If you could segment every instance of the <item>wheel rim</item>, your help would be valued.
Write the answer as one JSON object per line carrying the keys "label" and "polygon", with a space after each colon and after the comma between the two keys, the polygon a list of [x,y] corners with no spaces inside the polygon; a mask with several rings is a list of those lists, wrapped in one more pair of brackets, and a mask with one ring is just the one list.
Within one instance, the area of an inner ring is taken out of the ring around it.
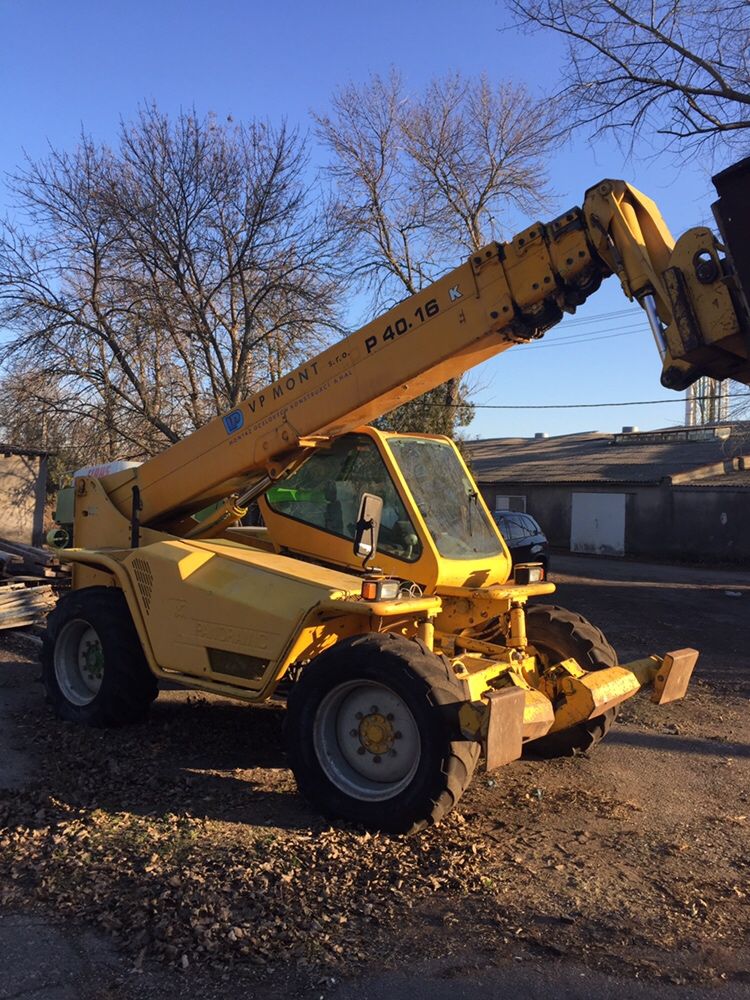
{"label": "wheel rim", "polygon": [[351,681],[335,686],[321,701],[314,720],[314,747],[319,762],[327,778],[339,789],[354,798],[364,801],[380,801],[393,798],[408,786],[417,770],[421,756],[421,739],[418,725],[405,701],[389,687],[372,682]]}
{"label": "wheel rim", "polygon": [[90,704],[99,692],[102,683],[104,668],[104,655],[100,639],[95,629],[87,621],[75,619],[65,624],[56,641],[54,652],[54,666],[57,683],[64,697],[72,704],[82,706]]}

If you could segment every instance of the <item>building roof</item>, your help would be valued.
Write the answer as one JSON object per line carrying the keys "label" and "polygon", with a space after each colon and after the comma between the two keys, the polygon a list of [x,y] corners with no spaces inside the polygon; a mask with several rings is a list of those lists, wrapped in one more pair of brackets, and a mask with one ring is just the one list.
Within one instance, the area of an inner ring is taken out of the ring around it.
{"label": "building roof", "polygon": [[466,449],[476,480],[481,483],[601,483],[642,484],[668,482],[677,485],[704,482],[710,477],[728,486],[727,476],[742,486],[748,485],[744,473],[735,470],[750,469],[750,425],[745,423],[718,427],[672,428],[657,431],[610,434],[591,432],[545,438],[501,438],[466,442]]}
{"label": "building roof", "polygon": [[692,487],[704,487],[730,489],[750,489],[750,471],[746,470],[733,471],[718,475],[713,475],[696,479],[686,484]]}

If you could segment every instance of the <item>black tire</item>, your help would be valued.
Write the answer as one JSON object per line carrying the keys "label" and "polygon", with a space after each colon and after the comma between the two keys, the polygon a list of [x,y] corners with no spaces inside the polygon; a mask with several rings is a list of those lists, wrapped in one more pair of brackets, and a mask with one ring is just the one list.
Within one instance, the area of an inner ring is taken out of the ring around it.
{"label": "black tire", "polygon": [[[581,615],[556,606],[532,605],[526,608],[526,630],[529,641],[550,665],[572,656],[585,670],[592,671],[617,665],[617,655],[601,631]],[[614,723],[617,713],[617,706],[602,714],[564,730],[549,734],[524,744],[524,757],[551,759],[589,750],[603,738]]]}
{"label": "black tire", "polygon": [[[123,725],[143,721],[158,692],[157,682],[147,663],[123,593],[117,588],[91,587],[71,592],[62,598],[49,616],[41,654],[42,676],[48,699],[56,715],[65,720],[100,727]],[[93,645],[95,665],[81,669],[81,655],[86,656]],[[77,650],[78,669],[70,660]],[[87,648],[82,655],[81,645],[87,637]]]}
{"label": "black tire", "polygon": [[[289,694],[286,725],[287,753],[300,791],[322,814],[388,833],[409,834],[440,821],[456,804],[470,782],[480,753],[480,744],[462,739],[458,724],[458,709],[466,697],[463,684],[456,679],[447,660],[432,653],[423,643],[398,636],[372,633],[347,639],[320,655],[307,667]],[[337,694],[349,688],[355,701],[360,692],[370,692],[382,688],[384,700],[393,695],[409,713],[397,708],[393,725],[406,716],[408,732],[396,736],[419,732],[406,753],[405,762],[413,758],[412,768],[399,780],[384,783],[366,777],[344,759],[355,752],[362,756],[361,767],[372,771],[379,751],[385,757],[392,752],[367,750],[360,734],[365,721],[379,717],[367,714],[357,729],[347,733],[354,743],[343,749],[338,727],[333,735],[326,729],[327,719],[336,717],[336,727],[350,724],[345,706],[352,703],[348,694]],[[354,785],[348,785],[347,771]]]}

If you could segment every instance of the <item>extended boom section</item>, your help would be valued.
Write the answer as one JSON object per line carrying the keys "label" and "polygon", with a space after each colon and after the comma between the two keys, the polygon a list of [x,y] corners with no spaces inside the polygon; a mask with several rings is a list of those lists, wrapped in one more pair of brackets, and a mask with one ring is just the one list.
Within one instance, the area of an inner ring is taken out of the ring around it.
{"label": "extended boom section", "polygon": [[598,287],[605,269],[592,253],[580,210],[575,209],[546,227],[537,222],[507,244],[492,244],[475,254],[468,262],[283,377],[140,467],[108,477],[103,484],[113,504],[127,517],[133,510],[133,488],[137,488],[138,517],[142,525],[152,525],[242,489],[250,475],[268,473],[274,479],[286,468],[287,460],[311,436],[340,434],[368,422],[508,348],[539,336]]}

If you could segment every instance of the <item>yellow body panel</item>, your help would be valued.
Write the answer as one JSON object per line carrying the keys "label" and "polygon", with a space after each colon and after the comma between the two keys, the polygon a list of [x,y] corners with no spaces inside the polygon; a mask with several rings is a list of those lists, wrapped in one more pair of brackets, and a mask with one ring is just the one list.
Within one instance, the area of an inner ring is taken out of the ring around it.
{"label": "yellow body panel", "polygon": [[[317,566],[313,575],[301,562],[280,555],[248,549],[225,542],[187,542],[172,539],[132,551],[122,563],[132,577],[155,658],[162,669],[201,676],[232,676],[235,683],[261,690],[310,610],[322,602],[358,594],[360,583],[356,578]],[[234,653],[258,662],[247,665],[249,677],[219,669],[217,656],[212,664],[210,649]]]}
{"label": "yellow body panel", "polygon": [[[299,560],[222,541],[202,542],[167,539],[140,548],[99,554],[72,550],[67,553],[79,571],[96,573],[98,578],[118,584],[125,593],[153,672],[216,691],[216,684],[232,686],[229,694],[255,700],[268,698],[290,665],[310,659],[341,639],[361,633],[378,631],[384,624],[408,637],[419,635],[425,621],[439,612],[440,599],[426,597],[410,600],[367,602],[360,598],[360,578],[323,567],[313,567]],[[109,576],[91,566],[104,566]]]}

